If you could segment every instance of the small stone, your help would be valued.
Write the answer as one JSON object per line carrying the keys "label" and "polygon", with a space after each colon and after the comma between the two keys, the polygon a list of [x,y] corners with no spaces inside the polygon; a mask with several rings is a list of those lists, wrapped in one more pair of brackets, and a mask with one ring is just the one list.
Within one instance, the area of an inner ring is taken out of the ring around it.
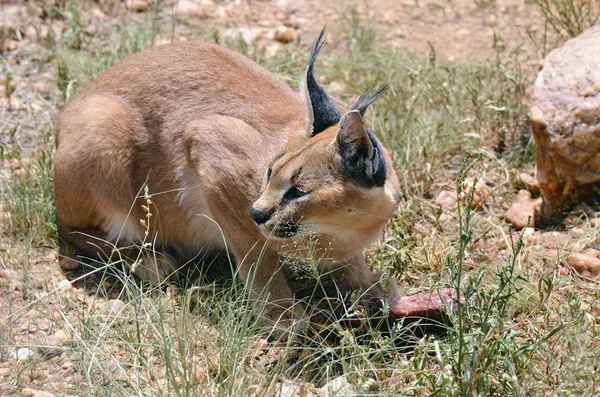
{"label": "small stone", "polygon": [[436,200],[436,204],[445,209],[450,209],[456,207],[457,201],[457,195],[455,190],[443,190],[437,195]]}
{"label": "small stone", "polygon": [[537,179],[528,173],[523,172],[518,175],[518,179],[519,187],[525,188],[527,190],[534,196],[539,196],[540,192],[540,188]]}
{"label": "small stone", "polygon": [[93,17],[98,19],[103,20],[107,18],[107,16],[100,8],[96,7],[92,9],[92,15]]}
{"label": "small stone", "polygon": [[300,385],[298,384],[287,382],[278,382],[275,386],[275,397],[294,397],[298,395],[300,390]]}
{"label": "small stone", "polygon": [[355,395],[354,387],[349,383],[345,375],[341,376],[333,379],[327,382],[322,388],[326,393],[328,395],[333,395],[346,396]]}
{"label": "small stone", "polygon": [[127,1],[126,2],[126,8],[130,10],[139,12],[147,10],[148,6],[148,2],[144,0],[129,0]]}
{"label": "small stone", "polygon": [[38,30],[34,26],[30,25],[26,27],[25,32],[25,36],[30,42],[34,43],[38,42],[39,38]]}
{"label": "small stone", "polygon": [[[476,210],[481,209],[485,203],[487,196],[487,187],[484,180],[480,178],[475,181],[471,178],[467,178],[463,183],[463,187],[461,197],[461,202],[466,205],[467,201],[467,198],[471,191],[473,189],[473,199],[471,205],[471,209]],[[475,184],[474,189],[473,188],[473,184]]]}
{"label": "small stone", "polygon": [[89,36],[93,36],[97,35],[98,31],[98,29],[97,25],[93,24],[89,24],[91,25],[86,26],[83,30],[84,33]]}
{"label": "small stone", "polygon": [[34,356],[35,353],[30,349],[28,348],[21,348],[17,350],[17,352],[12,353],[12,357],[18,361],[20,361],[28,359]]}
{"label": "small stone", "polygon": [[9,368],[0,368],[0,377],[6,377],[10,376],[11,372],[11,369]]}
{"label": "small stone", "polygon": [[40,81],[35,83],[34,84],[33,86],[42,96],[46,97],[48,96],[50,92],[50,88],[49,87],[46,83]]}
{"label": "small stone", "polygon": [[28,371],[28,375],[31,380],[34,380],[39,379],[43,376],[43,372],[39,370],[30,370],[32,371]]}
{"label": "small stone", "polygon": [[59,282],[58,287],[60,289],[65,289],[63,290],[71,289],[72,287],[72,285],[70,281],[65,279]]}
{"label": "small stone", "polygon": [[180,17],[191,17],[199,19],[207,18],[207,14],[202,6],[196,2],[191,0],[179,0],[176,4],[172,6],[172,15]]}
{"label": "small stone", "polygon": [[486,24],[491,27],[495,27],[497,24],[497,18],[494,14],[490,15],[485,19]]}
{"label": "small stone", "polygon": [[118,316],[122,315],[123,309],[124,311],[126,306],[125,304],[122,300],[116,299],[111,299],[109,302],[109,315],[117,317]]}
{"label": "small stone", "polygon": [[580,238],[584,236],[585,234],[585,230],[581,228],[577,227],[570,230],[570,233],[573,238]]}
{"label": "small stone", "polygon": [[82,264],[75,260],[68,258],[64,257],[60,257],[62,258],[59,258],[59,265],[63,270],[67,271],[71,271],[79,269],[82,267]]}
{"label": "small stone", "polygon": [[0,269],[0,278],[3,279],[10,279],[10,272],[6,269]]}
{"label": "small stone", "polygon": [[4,51],[8,51],[8,52],[16,50],[18,48],[19,42],[14,40],[6,40],[4,44]]}
{"label": "small stone", "polygon": [[522,190],[517,195],[516,199],[505,215],[505,220],[520,230],[527,226],[532,227],[539,223],[541,206],[542,202],[541,198],[536,199],[532,199],[530,191]]}
{"label": "small stone", "polygon": [[297,35],[294,30],[284,26],[282,26],[277,29],[274,33],[274,40],[275,40],[282,43],[288,43],[296,40],[297,39]]}
{"label": "small stone", "polygon": [[22,390],[22,396],[25,397],[54,397],[54,395],[50,393],[42,391],[40,391],[28,388],[26,388]]}
{"label": "small stone", "polygon": [[600,273],[600,252],[592,249],[588,249],[582,253],[576,253],[570,254],[567,258],[567,264],[583,277],[590,278],[596,278]]}

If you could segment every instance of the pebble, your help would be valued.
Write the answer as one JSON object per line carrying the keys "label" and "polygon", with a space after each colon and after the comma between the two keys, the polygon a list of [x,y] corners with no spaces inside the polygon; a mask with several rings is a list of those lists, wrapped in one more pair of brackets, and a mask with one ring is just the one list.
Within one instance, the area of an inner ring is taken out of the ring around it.
{"label": "pebble", "polygon": [[19,42],[14,40],[6,40],[4,44],[4,50],[7,51],[13,51],[17,49],[19,44]]}
{"label": "pebble", "polygon": [[54,395],[50,393],[42,391],[32,389],[28,388],[26,388],[22,390],[22,396],[25,397],[54,397]]}
{"label": "pebble", "polygon": [[[541,207],[542,202],[541,198],[536,199],[532,199],[530,191],[524,190],[520,190],[515,201],[505,214],[505,220],[519,230],[527,226],[532,227],[539,223]],[[529,223],[527,222],[530,217]]]}
{"label": "pebble", "polygon": [[50,91],[50,89],[48,85],[44,82],[39,81],[39,82],[34,83],[33,87],[43,96],[45,97],[49,95]]}
{"label": "pebble", "polygon": [[26,27],[25,32],[25,36],[30,42],[35,43],[39,41],[39,35],[37,30],[34,26],[30,25]]}
{"label": "pebble", "polygon": [[126,1],[126,8],[133,11],[138,11],[138,12],[147,10],[148,6],[148,2],[144,0],[130,0]]}
{"label": "pebble", "polygon": [[82,264],[77,261],[68,258],[62,257],[60,258],[59,259],[59,266],[64,270],[69,271],[76,270],[82,267]]}
{"label": "pebble", "polygon": [[596,278],[600,273],[600,251],[593,249],[588,249],[580,253],[576,253],[570,254],[567,258],[567,264],[583,277],[592,278]]}
{"label": "pebble", "polygon": [[288,43],[296,40],[297,39],[297,35],[294,30],[284,26],[282,26],[277,29],[274,33],[274,40],[275,40],[282,43]]}
{"label": "pebble", "polygon": [[350,395],[354,395],[354,389],[352,385],[348,381],[345,375],[341,376],[333,379],[327,382],[322,388],[326,393],[328,395],[337,395],[341,396]]}
{"label": "pebble", "polygon": [[9,368],[0,368],[0,377],[6,377],[10,376],[11,372],[11,369]]}
{"label": "pebble", "polygon": [[98,31],[98,29],[97,25],[93,24],[89,24],[91,25],[86,26],[83,30],[84,33],[89,36],[93,36],[97,35]]}
{"label": "pebble", "polygon": [[6,269],[0,269],[0,278],[5,279],[10,279],[10,274],[8,270]]}
{"label": "pebble", "polygon": [[125,308],[125,304],[122,300],[116,299],[111,299],[109,302],[109,315],[117,317],[118,316],[122,315],[124,313],[122,313]]}
{"label": "pebble", "polygon": [[528,173],[524,172],[518,175],[518,182],[520,187],[524,188],[530,192],[533,196],[537,196],[540,194],[540,190],[539,183],[535,177]]}
{"label": "pebble", "polygon": [[21,348],[17,350],[17,352],[12,352],[11,356],[18,361],[20,361],[28,359],[34,356],[35,355],[34,351],[28,348]]}
{"label": "pebble", "polygon": [[450,209],[456,207],[457,199],[457,195],[455,190],[443,190],[437,195],[436,200],[436,204],[445,209]]}
{"label": "pebble", "polygon": [[275,397],[293,397],[299,395],[300,385],[292,383],[284,382],[278,382],[275,386]]}
{"label": "pebble", "polygon": [[176,4],[172,6],[172,14],[181,17],[185,16],[194,18],[201,19],[207,18],[207,14],[203,7],[195,1],[187,0],[179,0]]}

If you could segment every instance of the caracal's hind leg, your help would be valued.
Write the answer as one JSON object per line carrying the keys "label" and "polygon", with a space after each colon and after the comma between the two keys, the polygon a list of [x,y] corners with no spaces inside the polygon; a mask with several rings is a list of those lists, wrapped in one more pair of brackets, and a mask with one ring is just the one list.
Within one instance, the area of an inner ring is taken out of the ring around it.
{"label": "caracal's hind leg", "polygon": [[[55,200],[60,226],[59,231],[62,239],[74,248],[79,256],[96,260],[103,259],[118,260],[119,254],[133,261],[142,257],[141,265],[137,267],[136,274],[141,278],[155,282],[162,281],[171,274],[177,266],[171,255],[150,249],[128,248],[143,243],[144,230],[139,221],[139,208],[134,207],[139,188],[132,178],[135,165],[135,152],[144,133],[141,121],[137,119],[134,112],[115,95],[91,95],[74,102],[63,111],[57,124],[56,141],[57,148],[54,163],[54,186]],[[73,267],[72,263],[65,268]]]}

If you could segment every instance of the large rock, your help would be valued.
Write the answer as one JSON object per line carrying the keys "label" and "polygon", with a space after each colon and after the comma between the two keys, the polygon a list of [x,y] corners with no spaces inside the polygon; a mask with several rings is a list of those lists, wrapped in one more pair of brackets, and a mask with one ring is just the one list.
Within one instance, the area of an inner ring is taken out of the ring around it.
{"label": "large rock", "polygon": [[600,185],[600,25],[588,29],[579,36],[568,41],[561,47],[552,51],[542,63],[535,83],[530,93],[529,104],[529,120],[532,127],[536,144],[537,158],[537,177],[545,203],[541,221],[554,222],[559,219],[562,210],[591,194],[598,196],[594,188]]}

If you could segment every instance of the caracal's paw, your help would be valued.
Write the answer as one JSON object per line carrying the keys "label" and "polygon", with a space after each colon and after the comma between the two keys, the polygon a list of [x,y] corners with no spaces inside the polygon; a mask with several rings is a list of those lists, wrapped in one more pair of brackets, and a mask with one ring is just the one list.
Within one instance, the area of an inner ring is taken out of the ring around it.
{"label": "caracal's paw", "polygon": [[165,254],[152,251],[143,253],[138,261],[133,268],[133,274],[142,280],[147,281],[154,285],[157,285],[168,281],[177,271],[177,262],[176,258],[169,254]]}
{"label": "caracal's paw", "polygon": [[275,306],[275,304],[267,308],[265,315],[265,326],[269,332],[268,339],[272,341],[283,342],[291,342],[304,334],[307,327],[308,318],[301,304],[296,303],[288,307]]}

